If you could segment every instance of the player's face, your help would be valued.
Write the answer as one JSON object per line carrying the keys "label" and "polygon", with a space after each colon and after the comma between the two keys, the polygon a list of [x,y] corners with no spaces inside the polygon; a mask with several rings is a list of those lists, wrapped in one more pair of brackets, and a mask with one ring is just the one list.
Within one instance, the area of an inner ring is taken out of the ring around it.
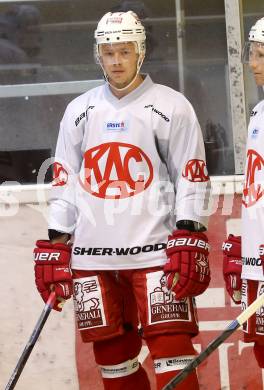
{"label": "player's face", "polygon": [[256,42],[252,42],[250,45],[249,58],[249,65],[252,71],[257,85],[260,86],[264,85],[264,44]]}
{"label": "player's face", "polygon": [[126,43],[104,44],[100,45],[99,49],[101,62],[107,75],[108,75],[110,83],[118,88],[122,88],[128,85],[135,76],[137,69],[138,54],[136,53],[135,46],[133,42],[124,42]]}

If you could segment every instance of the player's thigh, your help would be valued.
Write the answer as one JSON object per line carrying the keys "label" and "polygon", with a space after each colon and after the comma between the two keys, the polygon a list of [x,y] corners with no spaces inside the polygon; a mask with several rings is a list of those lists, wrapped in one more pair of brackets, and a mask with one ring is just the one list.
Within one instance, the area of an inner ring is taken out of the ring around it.
{"label": "player's thigh", "polygon": [[[135,294],[139,309],[143,335],[150,351],[151,356],[153,360],[156,377],[157,389],[162,389],[178,371],[182,369],[195,357],[196,353],[192,343],[192,336],[198,333],[198,329],[195,305],[193,299],[188,299],[176,300],[175,295],[169,291],[166,286],[166,280],[162,268],[155,268],[145,270],[137,271],[134,276],[133,283]],[[179,386],[179,390],[186,389],[195,390],[200,389],[195,371]]]}
{"label": "player's thigh", "polygon": [[[121,285],[119,276],[113,271],[87,271],[73,270],[73,285],[74,295],[73,295],[77,327],[80,332],[83,341],[88,342],[112,338],[124,334],[126,325],[130,321],[137,318],[135,312],[136,304],[132,305],[133,299],[133,294],[130,287],[126,285],[126,289]],[[126,305],[126,301],[130,301],[131,309],[130,316],[126,317],[126,313],[124,309]]]}
{"label": "player's thigh", "polygon": [[133,282],[134,291],[138,307],[143,334],[145,338],[164,333],[170,334],[188,334],[192,336],[198,334],[198,326],[197,313],[195,305],[195,300],[191,298],[176,300],[174,293],[169,291],[166,286],[166,281],[162,267],[156,267],[154,268],[138,270],[134,273]]}

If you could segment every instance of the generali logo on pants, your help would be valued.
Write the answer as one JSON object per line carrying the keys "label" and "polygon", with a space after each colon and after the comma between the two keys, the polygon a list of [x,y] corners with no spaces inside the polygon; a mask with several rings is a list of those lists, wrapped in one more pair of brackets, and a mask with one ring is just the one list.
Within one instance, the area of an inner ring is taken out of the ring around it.
{"label": "generali logo on pants", "polygon": [[105,313],[104,312],[102,297],[100,286],[97,275],[92,277],[87,277],[74,280],[74,295],[73,297],[76,314],[78,329],[85,329],[98,327],[106,325]]}
{"label": "generali logo on pants", "polygon": [[149,158],[143,150],[134,145],[116,142],[102,144],[94,147],[86,151],[84,155],[84,174],[80,179],[80,183],[85,190],[94,196],[106,199],[120,199],[130,197],[146,190],[153,180],[153,167]]}
{"label": "generali logo on pants", "polygon": [[166,278],[163,272],[155,272],[147,274],[147,288],[149,307],[149,320],[150,324],[173,321],[190,321],[190,317],[189,302],[187,298],[185,299],[177,300],[173,291],[169,291],[167,287]]}

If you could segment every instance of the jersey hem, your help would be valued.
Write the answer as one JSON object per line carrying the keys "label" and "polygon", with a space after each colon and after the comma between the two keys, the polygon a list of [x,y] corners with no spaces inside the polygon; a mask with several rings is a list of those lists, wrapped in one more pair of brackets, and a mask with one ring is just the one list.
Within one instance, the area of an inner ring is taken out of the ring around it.
{"label": "jersey hem", "polygon": [[143,263],[138,264],[132,263],[134,264],[128,264],[124,266],[122,266],[119,264],[115,266],[112,265],[101,267],[97,265],[91,265],[87,264],[87,267],[84,267],[84,265],[78,264],[72,264],[71,267],[72,269],[81,270],[96,270],[100,271],[117,270],[122,270],[139,269],[150,268],[158,266],[163,266],[166,262],[166,260],[160,260],[153,262],[154,261]]}
{"label": "jersey hem", "polygon": [[259,275],[247,275],[241,274],[241,278],[244,279],[250,280],[259,281],[263,282],[264,281],[264,277],[262,275],[262,277]]}

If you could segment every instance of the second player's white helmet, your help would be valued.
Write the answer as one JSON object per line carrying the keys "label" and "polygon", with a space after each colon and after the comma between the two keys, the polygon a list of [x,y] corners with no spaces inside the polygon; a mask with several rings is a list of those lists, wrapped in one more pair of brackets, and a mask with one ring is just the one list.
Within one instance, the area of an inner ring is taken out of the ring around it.
{"label": "second player's white helmet", "polygon": [[251,29],[249,33],[249,38],[248,36],[249,41],[260,42],[264,43],[264,17],[260,19],[251,27]]}
{"label": "second player's white helmet", "polygon": [[260,19],[251,27],[248,38],[248,40],[245,44],[242,55],[242,62],[244,63],[248,63],[249,61],[252,50],[252,44],[257,43],[258,46],[263,47],[264,47],[264,17]]}

